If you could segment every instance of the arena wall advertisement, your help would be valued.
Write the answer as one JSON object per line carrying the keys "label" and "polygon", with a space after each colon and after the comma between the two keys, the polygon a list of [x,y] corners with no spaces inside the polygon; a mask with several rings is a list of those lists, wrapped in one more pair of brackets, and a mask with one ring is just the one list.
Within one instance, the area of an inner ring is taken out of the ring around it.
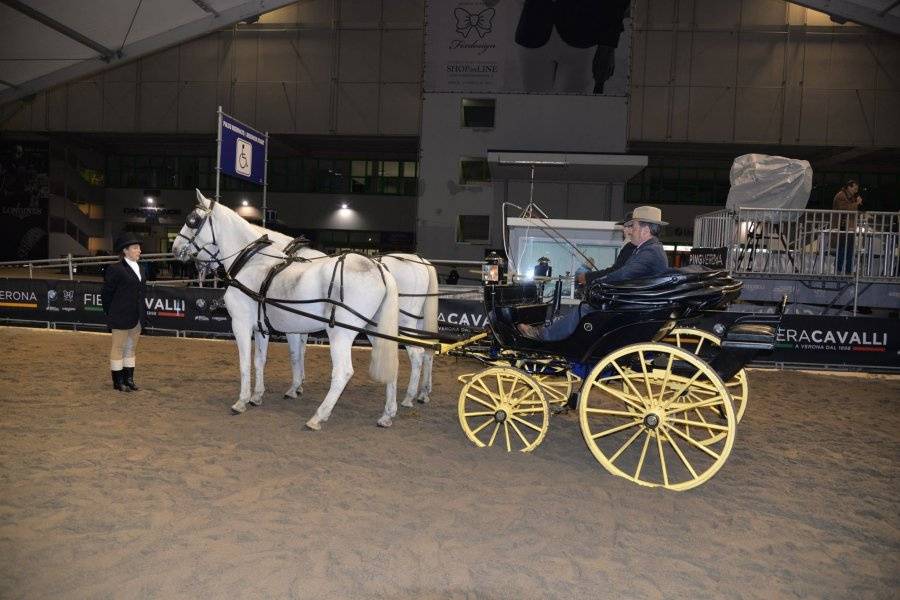
{"label": "arena wall advertisement", "polygon": [[[896,370],[900,365],[900,320],[879,318],[800,315],[789,314],[784,316],[773,354],[759,359],[758,363],[811,366],[825,366],[864,370]],[[0,279],[0,325],[5,321],[27,321],[37,323],[76,323],[103,327],[105,323],[100,297],[102,283],[20,279]],[[147,327],[153,329],[213,335],[229,334],[231,330],[229,317],[223,303],[223,289],[150,286],[146,297]],[[442,298],[439,305],[439,318],[441,329],[451,332],[483,327],[487,321],[480,301]],[[695,326],[712,331],[717,323],[728,325],[743,314],[726,312],[695,322]]]}
{"label": "arena wall advertisement", "polygon": [[600,94],[608,96],[625,96],[627,92],[631,38],[631,0],[457,0],[449,2],[429,0],[426,5],[425,62],[425,92],[492,92],[560,94]]}

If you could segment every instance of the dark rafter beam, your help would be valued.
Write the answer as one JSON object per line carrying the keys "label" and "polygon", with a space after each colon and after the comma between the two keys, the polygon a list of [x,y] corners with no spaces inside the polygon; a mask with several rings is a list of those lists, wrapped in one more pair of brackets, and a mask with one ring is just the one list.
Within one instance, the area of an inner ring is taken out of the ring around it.
{"label": "dark rafter beam", "polygon": [[889,13],[893,7],[889,6],[881,11],[876,10],[851,0],[790,0],[791,3],[806,7],[832,16],[836,20],[843,19],[878,29],[896,35],[900,35],[900,18]]}
{"label": "dark rafter beam", "polygon": [[0,0],[0,2],[38,22],[79,43],[94,50],[104,58],[109,59],[115,56],[116,52],[89,38],[59,22],[44,14],[17,0]]}
{"label": "dark rafter beam", "polygon": [[200,8],[206,12],[215,15],[217,18],[219,15],[219,13],[209,5],[206,1],[202,0],[192,0],[194,4],[195,4]]}

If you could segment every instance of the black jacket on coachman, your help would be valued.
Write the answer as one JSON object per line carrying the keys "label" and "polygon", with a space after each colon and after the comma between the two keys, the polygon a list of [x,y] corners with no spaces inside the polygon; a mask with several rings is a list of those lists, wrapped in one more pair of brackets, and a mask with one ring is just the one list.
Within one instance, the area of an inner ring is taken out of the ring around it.
{"label": "black jacket on coachman", "polygon": [[586,48],[598,45],[616,47],[623,28],[623,20],[632,0],[525,0],[515,36],[516,43],[527,48],[540,48],[550,39],[554,26],[562,40],[571,47]]}
{"label": "black jacket on coachman", "polygon": [[141,268],[142,279],[139,279],[132,269],[123,259],[116,263],[109,265],[106,269],[104,283],[101,294],[102,305],[107,318],[107,323],[111,329],[130,329],[139,323],[143,324],[146,317],[145,297],[146,293],[145,277],[145,269]]}

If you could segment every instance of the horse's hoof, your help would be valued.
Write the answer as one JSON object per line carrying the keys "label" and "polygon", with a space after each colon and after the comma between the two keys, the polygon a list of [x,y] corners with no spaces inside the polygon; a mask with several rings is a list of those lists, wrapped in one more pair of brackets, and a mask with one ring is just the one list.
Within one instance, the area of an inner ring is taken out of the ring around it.
{"label": "horse's hoof", "polygon": [[262,405],[263,401],[262,397],[258,397],[258,398],[254,397],[249,400],[249,403],[257,407]]}
{"label": "horse's hoof", "polygon": [[230,407],[234,415],[235,414],[241,414],[245,412],[247,407],[245,401],[239,401]]}
{"label": "horse's hoof", "polygon": [[290,389],[284,393],[283,396],[284,399],[297,399],[298,395],[296,391],[294,389]]}
{"label": "horse's hoof", "polygon": [[388,417],[384,417],[379,418],[376,424],[380,427],[387,428],[392,426],[392,419]]}
{"label": "horse's hoof", "polygon": [[414,405],[412,401],[412,399],[405,399],[401,402],[401,406],[409,408],[412,408]]}
{"label": "horse's hoof", "polygon": [[420,404],[426,404],[430,402],[430,399],[428,395],[417,398],[417,402]]}
{"label": "horse's hoof", "polygon": [[318,422],[311,419],[306,422],[305,426],[309,429],[314,431],[318,431],[321,430],[321,424]]}

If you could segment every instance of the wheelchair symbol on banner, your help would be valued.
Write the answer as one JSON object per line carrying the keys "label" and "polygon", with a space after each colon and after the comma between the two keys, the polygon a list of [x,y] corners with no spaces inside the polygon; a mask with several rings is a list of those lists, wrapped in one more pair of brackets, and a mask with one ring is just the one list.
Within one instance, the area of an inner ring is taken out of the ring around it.
{"label": "wheelchair symbol on banner", "polygon": [[237,137],[236,143],[235,160],[235,170],[238,174],[250,177],[252,173],[252,147],[249,141]]}

